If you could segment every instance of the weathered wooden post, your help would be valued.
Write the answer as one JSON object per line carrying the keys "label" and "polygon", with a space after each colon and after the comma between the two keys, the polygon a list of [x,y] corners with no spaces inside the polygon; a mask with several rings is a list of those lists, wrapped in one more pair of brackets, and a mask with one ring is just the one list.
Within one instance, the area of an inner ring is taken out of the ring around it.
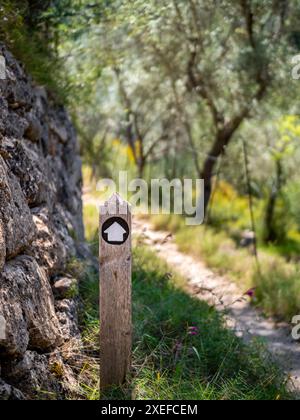
{"label": "weathered wooden post", "polygon": [[117,386],[123,383],[130,368],[131,364],[132,342],[132,286],[131,282],[132,272],[131,220],[131,212],[129,204],[123,200],[118,194],[114,194],[100,209],[100,386],[101,390],[111,386]]}

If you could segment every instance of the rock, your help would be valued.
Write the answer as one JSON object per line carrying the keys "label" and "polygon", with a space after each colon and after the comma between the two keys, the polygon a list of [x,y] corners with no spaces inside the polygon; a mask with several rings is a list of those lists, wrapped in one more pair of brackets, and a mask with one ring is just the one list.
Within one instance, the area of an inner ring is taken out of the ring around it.
{"label": "rock", "polygon": [[5,268],[3,271],[4,275],[0,275],[0,312],[2,317],[5,321],[6,326],[5,333],[5,339],[0,340],[0,356],[13,356],[18,357],[25,353],[29,343],[29,338],[28,325],[23,312],[23,308],[18,289],[18,285],[16,281],[11,285],[5,277]]}
{"label": "rock", "polygon": [[14,58],[11,53],[7,50],[3,44],[0,46],[0,50],[1,54],[5,57],[6,63],[6,80],[1,80],[0,87],[1,93],[6,100],[7,100],[8,104],[15,108],[25,107],[26,109],[30,109],[32,105],[33,96],[31,87],[30,80],[26,75],[22,67]]}
{"label": "rock", "polygon": [[240,244],[241,247],[246,248],[251,246],[255,244],[256,236],[255,237],[255,232],[248,230],[247,230],[243,232],[242,235],[241,239]]}
{"label": "rock", "polygon": [[5,233],[4,228],[1,221],[0,219],[0,273],[5,263],[6,255],[6,248]]}
{"label": "rock", "polygon": [[60,385],[61,379],[58,381],[56,376],[51,371],[48,357],[45,355],[40,355],[32,351],[27,351],[22,360],[11,363],[4,369],[4,376],[10,383],[16,386],[25,394],[26,394],[32,398],[47,399],[59,399],[63,392],[61,384]]}
{"label": "rock", "polygon": [[11,386],[7,384],[3,381],[0,378],[0,400],[9,400],[11,395]]}
{"label": "rock", "polygon": [[24,395],[19,389],[12,387],[11,388],[11,393],[10,400],[26,400],[25,396]]}
{"label": "rock", "polygon": [[0,342],[0,353],[12,356],[19,356],[23,355],[28,347],[34,349],[41,351],[46,351],[62,343],[63,342],[59,323],[55,313],[53,295],[45,272],[32,257],[22,256],[6,264],[0,276],[0,312],[5,319],[6,323],[6,340]]}
{"label": "rock", "polygon": [[31,242],[35,233],[35,228],[31,214],[17,179],[8,169],[2,157],[0,155],[0,219],[4,230],[6,246],[6,257],[11,258],[22,252]]}
{"label": "rock", "polygon": [[24,135],[26,128],[28,124],[27,119],[22,116],[18,113],[11,110],[9,110],[8,118],[6,120],[5,131],[5,135],[12,137],[18,138],[22,138]]}
{"label": "rock", "polygon": [[0,378],[0,400],[25,400],[25,397],[22,393],[22,392],[15,388],[10,385],[9,385],[2,380]]}
{"label": "rock", "polygon": [[77,280],[73,278],[63,277],[56,281],[55,282],[52,288],[56,299],[60,300],[68,298],[73,298],[77,296],[78,292],[78,282]]}
{"label": "rock", "polygon": [[62,143],[66,143],[68,139],[68,133],[65,127],[60,125],[59,123],[53,121],[53,122],[50,123],[50,129],[58,138]]}
{"label": "rock", "polygon": [[30,208],[46,202],[51,199],[47,179],[47,169],[45,172],[45,163],[43,158],[39,154],[38,148],[30,144],[30,147],[25,141],[21,141],[11,138],[6,137],[3,141],[0,147],[0,152],[5,158],[6,163],[8,164],[9,168],[19,180],[22,191]]}
{"label": "rock", "polygon": [[4,317],[0,314],[0,342],[6,340],[6,321]]}
{"label": "rock", "polygon": [[62,384],[68,396],[73,395],[77,399],[81,391],[80,388],[81,384],[78,381],[78,376],[74,373],[77,371],[73,371],[72,368],[65,364],[64,367],[64,375]]}
{"label": "rock", "polygon": [[0,116],[1,114],[0,121],[0,133],[5,134],[6,127],[8,115],[8,105],[6,100],[0,95]]}
{"label": "rock", "polygon": [[[51,110],[50,115],[50,131],[56,136],[59,141],[65,145],[69,142],[68,141],[73,139],[77,136],[74,135],[74,128],[64,107],[56,107],[55,109]],[[75,151],[78,152],[78,150]]]}
{"label": "rock", "polygon": [[57,273],[64,271],[67,259],[67,252],[65,247],[58,234],[52,221],[47,207],[33,209],[32,213],[35,226],[37,232],[30,246],[27,250],[27,253],[35,258],[38,262],[40,266],[44,268],[47,273],[50,277]]}
{"label": "rock", "polygon": [[34,104],[33,105],[34,111],[35,109],[36,116],[41,122],[42,124],[42,117],[47,113],[49,106],[49,100],[47,92],[45,88],[41,86],[33,86],[32,88],[34,97],[33,100]]}
{"label": "rock", "polygon": [[56,301],[55,306],[57,314],[60,324],[63,335],[66,341],[70,340],[73,337],[79,337],[80,333],[78,327],[78,319],[77,306],[75,301],[71,299],[66,299],[62,300]]}
{"label": "rock", "polygon": [[[34,85],[22,66],[0,42],[0,54],[4,56],[6,64],[6,80],[0,80],[0,366],[0,399],[28,399],[46,396],[36,390],[51,392],[48,397],[56,398],[62,391],[61,382],[72,381],[72,370],[58,356],[62,345],[70,349],[70,342],[79,341],[77,302],[73,295],[73,285],[66,280],[53,286],[57,299],[55,303],[50,282],[62,280],[69,260],[81,256],[88,260],[91,256],[84,244],[81,192],[82,180],[79,146],[74,128],[64,107],[56,105],[44,88]],[[56,355],[53,364],[49,352]],[[59,376],[59,371],[64,372],[64,379]]]}
{"label": "rock", "polygon": [[[69,396],[72,392],[78,395],[78,390],[79,386],[78,377],[66,363],[60,352],[55,352],[50,355],[49,362],[50,370],[56,377],[60,379],[62,386]],[[71,351],[80,351],[78,347],[72,343],[71,346]],[[69,342],[68,345],[69,348]]]}
{"label": "rock", "polygon": [[54,208],[53,215],[53,221],[57,232],[66,249],[69,256],[75,258],[77,254],[77,242],[81,241],[80,237],[78,237],[77,223],[77,219],[73,217],[71,213],[58,203]]}
{"label": "rock", "polygon": [[1,53],[0,56],[0,79],[3,80],[6,78],[6,62],[5,58]]}
{"label": "rock", "polygon": [[42,127],[39,121],[36,117],[35,115],[31,114],[28,118],[28,126],[25,131],[25,133],[24,133],[26,138],[33,142],[37,142],[41,139],[42,135]]}

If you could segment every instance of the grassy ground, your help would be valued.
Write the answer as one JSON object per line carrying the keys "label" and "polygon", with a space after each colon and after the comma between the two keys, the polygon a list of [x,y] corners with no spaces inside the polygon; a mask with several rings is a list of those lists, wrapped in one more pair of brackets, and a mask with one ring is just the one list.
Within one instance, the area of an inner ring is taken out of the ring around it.
{"label": "grassy ground", "polygon": [[[179,276],[170,274],[169,269],[158,257],[142,246],[137,246],[134,253],[133,287],[134,347],[132,376],[123,388],[114,390],[100,397],[107,399],[150,399],[159,400],[163,399],[228,400],[271,400],[288,398],[283,377],[270,360],[261,343],[257,342],[247,347],[233,333],[225,328],[222,317],[212,308],[200,301],[189,296],[184,289],[184,282]],[[99,322],[98,317],[98,277],[89,275],[82,283],[81,294],[83,301],[82,324],[86,348],[92,354],[98,355]],[[95,364],[91,364],[89,380],[82,385],[86,399],[99,399],[98,373]],[[94,242],[96,228],[92,229],[90,217],[94,210],[86,209],[85,214],[86,223],[90,226],[89,239]]]}
{"label": "grassy ground", "polygon": [[293,316],[300,312],[300,300],[299,265],[295,263],[289,263],[280,255],[263,250],[259,250],[260,270],[259,272],[253,254],[248,250],[238,248],[235,242],[224,232],[218,232],[212,228],[200,226],[192,228],[184,226],[184,220],[177,216],[158,216],[151,218],[155,228],[171,231],[175,234],[176,241],[181,251],[202,259],[214,270],[219,274],[226,275],[237,282],[246,290],[252,287],[256,287],[256,304],[262,308],[267,315],[272,315],[290,322]]}

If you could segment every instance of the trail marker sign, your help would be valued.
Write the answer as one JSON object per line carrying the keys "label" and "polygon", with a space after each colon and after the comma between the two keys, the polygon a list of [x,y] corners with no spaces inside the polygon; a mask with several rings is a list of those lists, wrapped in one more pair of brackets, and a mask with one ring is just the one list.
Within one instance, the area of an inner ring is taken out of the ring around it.
{"label": "trail marker sign", "polygon": [[131,367],[132,341],[132,287],[131,283],[132,273],[131,219],[132,219],[130,207],[118,194],[114,194],[100,209],[100,259],[100,377],[100,390],[113,386],[117,386],[123,383]]}
{"label": "trail marker sign", "polygon": [[127,240],[129,236],[130,232],[129,226],[125,220],[119,217],[112,217],[105,222],[102,227],[102,236],[104,240],[109,244],[114,245],[123,245]]}

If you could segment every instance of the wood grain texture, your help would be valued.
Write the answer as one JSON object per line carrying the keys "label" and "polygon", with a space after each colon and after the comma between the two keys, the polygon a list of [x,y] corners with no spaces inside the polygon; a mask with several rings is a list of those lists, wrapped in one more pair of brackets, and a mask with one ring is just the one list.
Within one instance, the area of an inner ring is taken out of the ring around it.
{"label": "wood grain texture", "polygon": [[[119,385],[123,383],[131,366],[132,340],[132,256],[131,233],[131,213],[129,205],[125,202],[116,193],[100,210],[100,324],[100,388],[102,390],[111,386]],[[120,217],[126,221],[130,229],[130,235],[126,242],[122,245],[110,245],[103,239],[101,233],[103,224],[112,217]]]}

